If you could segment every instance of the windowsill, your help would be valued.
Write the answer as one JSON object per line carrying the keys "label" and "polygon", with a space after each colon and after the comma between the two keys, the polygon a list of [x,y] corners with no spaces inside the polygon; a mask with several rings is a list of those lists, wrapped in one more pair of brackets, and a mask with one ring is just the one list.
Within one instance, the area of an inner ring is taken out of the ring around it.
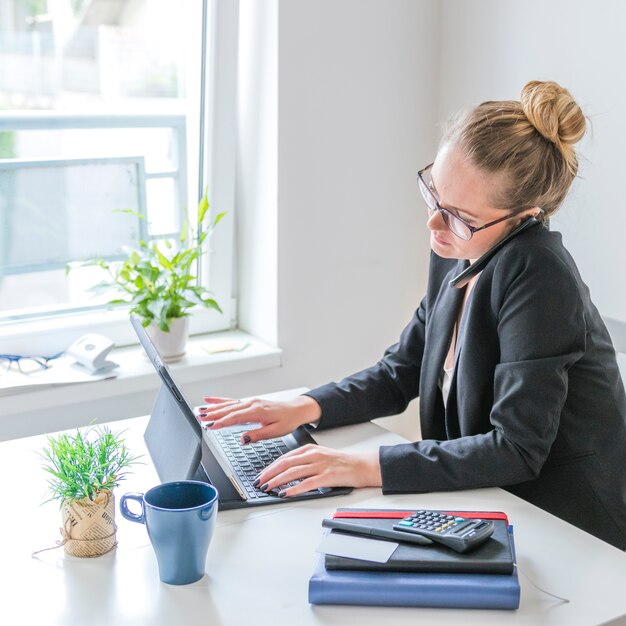
{"label": "windowsill", "polygon": [[[160,379],[139,345],[114,349],[107,358],[120,364],[117,377],[88,383],[61,385],[52,387],[21,389],[0,397],[1,414],[20,413],[27,403],[29,411],[45,410],[54,407],[84,402],[95,402],[102,399],[138,392],[156,390],[160,383]],[[281,366],[283,353],[279,348],[271,346],[240,330],[231,330],[222,332],[190,337],[185,356],[177,362],[168,365],[180,386],[195,382]],[[250,343],[244,350],[209,354],[202,346],[215,338]]]}

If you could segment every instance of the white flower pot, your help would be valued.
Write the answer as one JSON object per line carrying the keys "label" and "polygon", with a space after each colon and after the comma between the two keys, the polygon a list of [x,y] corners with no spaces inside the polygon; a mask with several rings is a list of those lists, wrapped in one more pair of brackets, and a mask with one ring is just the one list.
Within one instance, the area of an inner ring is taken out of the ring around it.
{"label": "white flower pot", "polygon": [[147,329],[148,334],[152,340],[163,361],[170,362],[176,361],[184,356],[188,335],[189,317],[183,317],[170,320],[170,332],[162,332],[155,323],[150,324]]}

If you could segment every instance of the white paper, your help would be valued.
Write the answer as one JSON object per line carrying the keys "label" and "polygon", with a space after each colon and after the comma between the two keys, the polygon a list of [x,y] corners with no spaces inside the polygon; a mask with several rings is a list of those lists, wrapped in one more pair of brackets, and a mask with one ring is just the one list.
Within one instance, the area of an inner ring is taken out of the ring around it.
{"label": "white paper", "polygon": [[399,544],[392,542],[369,538],[336,533],[331,533],[326,535],[321,544],[317,547],[316,552],[337,556],[381,563],[386,563]]}

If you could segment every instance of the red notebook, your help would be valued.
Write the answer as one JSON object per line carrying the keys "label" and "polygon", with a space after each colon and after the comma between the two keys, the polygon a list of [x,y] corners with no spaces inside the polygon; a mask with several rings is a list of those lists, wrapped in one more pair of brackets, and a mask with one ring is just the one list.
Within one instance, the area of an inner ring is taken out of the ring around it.
{"label": "red notebook", "polygon": [[[364,509],[339,509],[332,515],[333,519],[394,519],[402,519],[412,514],[415,511],[409,511],[393,510],[389,509],[385,510],[381,509],[372,510]],[[439,511],[439,512],[450,515],[474,519],[503,520],[508,524],[508,518],[506,514],[502,512],[470,511]]]}

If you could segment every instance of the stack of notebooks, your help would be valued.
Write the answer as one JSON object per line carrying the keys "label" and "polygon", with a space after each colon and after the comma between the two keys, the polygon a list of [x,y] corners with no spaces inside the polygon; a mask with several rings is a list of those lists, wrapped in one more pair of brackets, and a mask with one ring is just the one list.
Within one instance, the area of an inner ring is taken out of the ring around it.
{"label": "stack of notebooks", "polygon": [[[490,519],[495,523],[494,533],[485,543],[462,555],[439,544],[423,545],[400,543],[387,562],[381,563],[322,554],[309,584],[309,603],[315,604],[365,605],[489,609],[518,609],[520,601],[520,588],[516,565],[512,528],[503,512],[444,512],[449,514],[467,517]],[[390,528],[411,511],[388,510],[339,509],[333,517],[349,519],[353,523]]]}

